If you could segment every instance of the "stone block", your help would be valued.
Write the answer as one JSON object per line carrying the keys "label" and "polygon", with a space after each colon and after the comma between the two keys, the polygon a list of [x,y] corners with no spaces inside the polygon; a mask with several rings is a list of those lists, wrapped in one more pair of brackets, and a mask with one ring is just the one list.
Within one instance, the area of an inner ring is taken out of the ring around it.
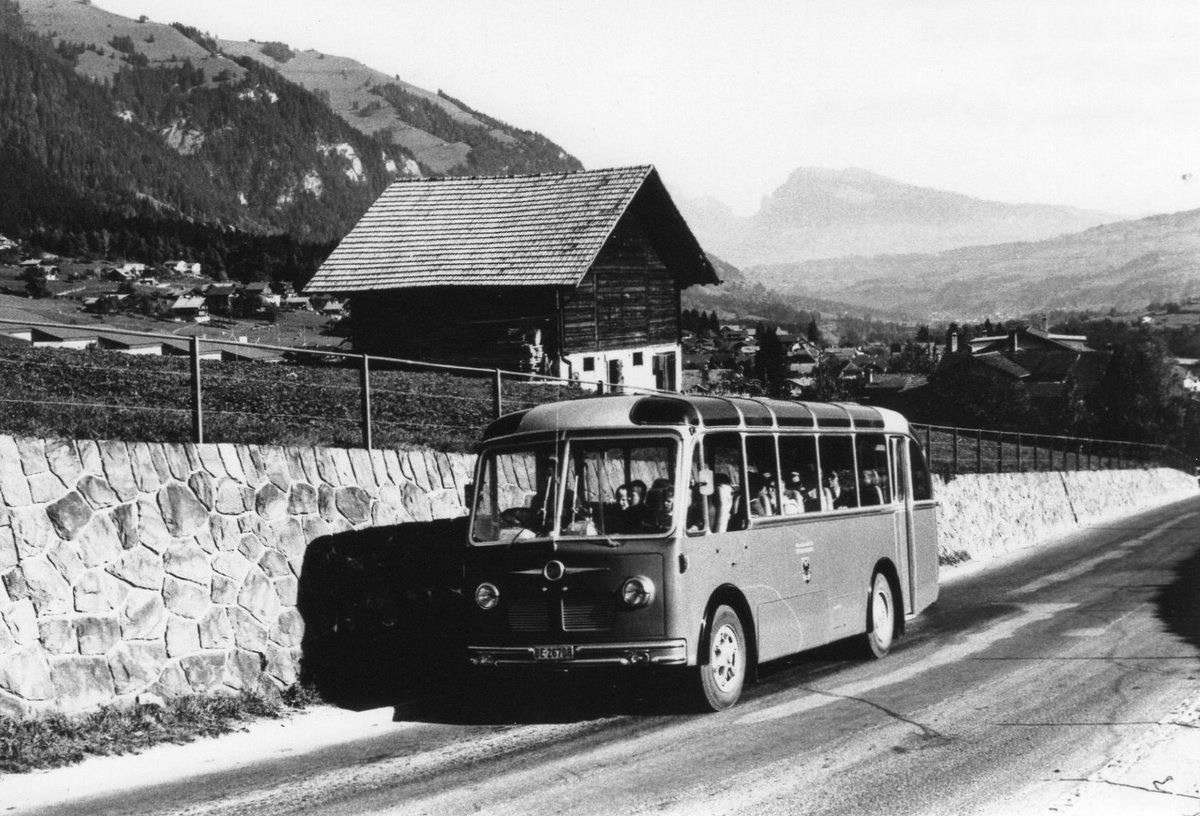
{"label": "stone block", "polygon": [[60,540],[44,508],[31,506],[10,509],[9,522],[14,538],[19,556],[22,560],[34,557],[39,554],[43,553]]}
{"label": "stone block", "polygon": [[77,546],[84,564],[89,567],[93,567],[116,562],[127,550],[123,549],[121,535],[111,515],[101,513],[94,516],[90,524],[86,526],[78,537]]}
{"label": "stone block", "polygon": [[176,578],[168,575],[164,583],[162,596],[167,608],[175,614],[195,620],[203,616],[211,606],[211,588],[208,583],[198,584]]}
{"label": "stone block", "polygon": [[303,539],[309,542],[315,541],[331,534],[333,530],[329,523],[322,518],[318,517],[310,517],[303,520]]}
{"label": "stone block", "polygon": [[320,469],[315,448],[307,447],[300,450],[300,457],[304,467],[305,479],[311,483],[315,484],[323,479]]}
{"label": "stone block", "polygon": [[463,515],[466,511],[460,500],[459,494],[454,489],[442,489],[433,491],[428,496],[430,511],[435,519],[446,519],[453,518]]}
{"label": "stone block", "polygon": [[45,453],[44,441],[40,438],[18,437],[15,440],[19,454],[22,468],[27,476],[32,476],[36,474],[47,472],[49,468]]}
{"label": "stone block", "polygon": [[223,465],[230,478],[243,482],[250,482],[248,475],[244,472],[238,452],[237,446],[229,443],[219,443],[217,447]]}
{"label": "stone block", "polygon": [[158,491],[158,504],[168,531],[175,537],[191,536],[203,525],[207,525],[209,516],[208,511],[192,491],[182,484],[173,481]]}
{"label": "stone block", "polygon": [[37,642],[40,635],[37,612],[31,600],[27,598],[18,598],[4,611],[2,616],[13,640],[20,646]]}
{"label": "stone block", "polygon": [[243,581],[241,589],[238,595],[238,605],[258,620],[264,622],[274,622],[279,612],[280,606],[278,598],[268,577],[260,569],[252,569]]}
{"label": "stone block", "polygon": [[[222,514],[236,516],[253,508],[254,492],[245,485],[227,478],[218,479],[214,500],[216,511]],[[246,501],[248,492],[250,501]]]}
{"label": "stone block", "polygon": [[240,552],[221,552],[211,557],[211,568],[215,573],[226,576],[238,582],[242,581],[252,565]]}
{"label": "stone block", "polygon": [[265,671],[283,687],[290,686],[297,682],[299,675],[300,653],[299,649],[287,649],[272,644],[267,647]]}
{"label": "stone block", "polygon": [[238,553],[248,560],[256,563],[261,556],[265,548],[259,536],[254,533],[246,533],[241,538],[239,544]]}
{"label": "stone block", "polygon": [[140,547],[133,550],[125,551],[117,562],[107,567],[107,572],[125,581],[135,587],[157,591],[162,589],[165,571],[162,557],[147,547]]}
{"label": "stone block", "polygon": [[57,500],[61,498],[66,490],[66,485],[54,474],[48,471],[29,477],[29,488],[32,502],[40,504]]}
{"label": "stone block", "polygon": [[219,574],[214,574],[212,578],[210,597],[213,604],[222,605],[231,605],[237,603],[237,597],[241,587],[241,581]]}
{"label": "stone block", "polygon": [[13,572],[22,572],[28,591],[28,597],[40,615],[66,614],[72,610],[73,599],[71,586],[45,554],[34,558],[25,560],[15,568]]}
{"label": "stone block", "polygon": [[237,650],[228,656],[223,683],[234,690],[261,691],[264,678],[263,672],[266,664],[266,658],[258,653],[241,650]]}
{"label": "stone block", "polygon": [[192,446],[199,459],[199,464],[213,476],[219,479],[229,475],[224,466],[218,447],[212,443]]}
{"label": "stone block", "polygon": [[452,476],[449,471],[449,462],[445,454],[425,449],[424,453],[430,475],[432,488],[450,489],[454,487]]}
{"label": "stone block", "polygon": [[140,542],[139,529],[138,504],[131,502],[120,505],[112,510],[110,514],[121,548],[127,550],[138,546]]}
{"label": "stone block", "polygon": [[230,621],[227,609],[223,607],[212,606],[198,622],[198,635],[201,648],[210,649],[225,649],[232,648],[235,642],[233,628]]}
{"label": "stone block", "polygon": [[168,658],[183,657],[200,651],[201,647],[199,628],[197,621],[177,616],[172,614],[168,620],[165,640]]}
{"label": "stone block", "polygon": [[108,663],[117,695],[127,695],[148,688],[158,680],[166,665],[167,657],[164,643],[160,642],[119,643],[108,653]]}
{"label": "stone block", "polygon": [[[297,565],[302,564],[307,547],[308,539],[305,526],[298,520],[294,518],[286,518],[277,528],[277,547],[291,563]],[[298,575],[299,569],[293,569]]]}
{"label": "stone block", "polygon": [[363,448],[357,448],[347,451],[351,464],[354,479],[350,483],[366,489],[377,487],[378,483],[375,477],[374,466],[369,451]]}
{"label": "stone block", "polygon": [[432,489],[432,483],[427,464],[423,451],[417,450],[409,450],[404,453],[404,457],[413,474],[414,480],[418,487],[425,491]]}
{"label": "stone block", "polygon": [[0,573],[3,573],[18,563],[19,559],[16,542],[13,531],[11,527],[0,527]]}
{"label": "stone block", "polygon": [[262,460],[262,465],[267,479],[281,490],[287,491],[293,481],[306,479],[302,464],[297,462],[300,467],[295,467],[282,447],[270,445],[259,448]]}
{"label": "stone block", "polygon": [[173,473],[164,447],[162,443],[149,443],[149,450],[153,467],[158,478],[159,485],[164,484],[175,478],[183,481],[182,477],[175,477]]}
{"label": "stone block", "polygon": [[369,520],[371,516],[371,499],[368,493],[361,488],[353,486],[337,488],[335,492],[336,507],[343,517],[352,524],[357,525]]}
{"label": "stone block", "polygon": [[331,522],[339,517],[336,505],[336,489],[326,484],[321,484],[318,489],[318,510],[321,518],[328,522]]}
{"label": "stone block", "polygon": [[398,450],[397,454],[400,467],[403,478],[403,481],[416,482],[416,475],[410,457],[411,450]]}
{"label": "stone block", "polygon": [[405,482],[401,487],[403,499],[403,505],[408,515],[415,521],[430,521],[434,518],[427,492],[422,490],[415,484],[411,482]]}
{"label": "stone block", "polygon": [[55,691],[55,702],[58,707],[67,711],[79,711],[95,707],[112,701],[115,691],[114,683],[107,659],[102,656],[80,656],[52,657],[49,662],[52,681]]}
{"label": "stone block", "polygon": [[44,701],[52,699],[56,694],[48,660],[40,646],[31,643],[14,652],[0,656],[0,689],[25,701]]}
{"label": "stone block", "polygon": [[162,486],[163,482],[156,467],[150,445],[145,442],[135,442],[128,445],[128,451],[135,483],[140,492],[154,492]]}
{"label": "stone block", "polygon": [[131,590],[126,583],[99,569],[95,569],[87,571],[80,577],[73,587],[75,611],[82,613],[105,613],[120,608]]}
{"label": "stone block", "polygon": [[79,553],[73,544],[69,542],[60,542],[48,550],[47,556],[53,565],[69,584],[73,585],[87,569]]}
{"label": "stone block", "polygon": [[18,645],[8,628],[7,624],[0,615],[0,655],[6,654],[17,649]]}
{"label": "stone block", "polygon": [[162,447],[171,475],[175,480],[185,481],[193,469],[184,446],[180,444],[164,443]]}
{"label": "stone block", "polygon": [[208,555],[216,554],[219,550],[212,533],[211,525],[207,525],[198,530],[192,541],[204,552]]}
{"label": "stone block", "polygon": [[165,522],[156,496],[140,496],[137,505],[138,527],[138,540],[140,544],[158,553],[163,552],[170,543],[172,536]]}
{"label": "stone block", "polygon": [[269,578],[274,579],[292,575],[287,559],[280,551],[274,549],[266,549],[257,562],[259,567]]}
{"label": "stone block", "polygon": [[374,448],[368,452],[370,456],[375,482],[381,487],[392,483],[388,473],[384,451],[378,448]]}
{"label": "stone block", "polygon": [[79,491],[93,508],[100,509],[118,504],[121,500],[115,491],[104,477],[91,474],[86,474],[79,479],[77,485]]}
{"label": "stone block", "polygon": [[98,442],[88,439],[76,439],[76,447],[83,469],[87,473],[103,475],[103,465]]}
{"label": "stone block", "polygon": [[[301,449],[297,447],[279,448],[286,460],[286,465],[289,476],[289,485],[291,481],[313,481],[306,473],[304,466]],[[274,446],[264,446],[264,457],[269,449]],[[283,485],[277,485],[283,488]]]}
{"label": "stone block", "polygon": [[45,445],[45,454],[51,471],[68,487],[74,485],[83,474],[83,465],[73,441],[66,439],[48,440]]}
{"label": "stone block", "polygon": [[298,581],[296,576],[289,575],[274,580],[274,585],[276,593],[282,606],[295,606],[298,600]]}
{"label": "stone block", "polygon": [[340,484],[339,476],[337,472],[337,468],[332,456],[331,449],[322,447],[313,449],[315,460],[319,473],[321,481],[327,484],[334,485]]}
{"label": "stone block", "polygon": [[399,484],[406,479],[402,471],[397,451],[389,448],[383,451],[383,454],[389,480],[392,484]]}
{"label": "stone block", "polygon": [[72,490],[58,500],[48,505],[46,509],[47,515],[55,530],[60,537],[68,540],[73,539],[92,517],[91,509],[80,494]]}
{"label": "stone block", "polygon": [[150,687],[150,691],[166,698],[174,698],[194,693],[194,692],[177,660],[170,660],[162,669],[156,682]]}
{"label": "stone block", "polygon": [[200,502],[208,510],[213,510],[215,505],[214,484],[212,476],[204,471],[195,471],[187,481],[189,487]]}
{"label": "stone block", "polygon": [[289,608],[281,611],[275,627],[272,632],[272,641],[276,644],[285,648],[299,647],[302,643],[304,632],[304,621],[299,611],[294,608]]}
{"label": "stone block", "polygon": [[316,489],[306,482],[298,481],[292,484],[288,502],[287,510],[289,514],[294,515],[312,514],[318,511],[317,493]]}
{"label": "stone block", "polygon": [[170,575],[200,584],[207,584],[210,573],[209,558],[207,554],[198,544],[191,542],[182,542],[173,545],[166,550],[163,556],[164,569]]}
{"label": "stone block", "polygon": [[267,626],[262,622],[254,618],[250,613],[240,606],[233,606],[228,608],[228,618],[233,630],[235,642],[238,648],[260,653],[265,651],[269,639]]}
{"label": "stone block", "polygon": [[75,629],[73,621],[66,617],[42,618],[38,623],[39,640],[46,652],[51,655],[71,654],[79,652],[79,645],[75,635]]}
{"label": "stone block", "polygon": [[203,469],[203,466],[197,445],[193,443],[184,443],[182,447],[189,464],[189,471],[193,471]]}
{"label": "stone block", "polygon": [[263,518],[271,520],[281,517],[288,509],[288,498],[286,493],[272,483],[267,483],[257,491],[255,502],[255,511]]}
{"label": "stone block", "polygon": [[[394,525],[400,521],[398,509],[394,504],[380,500],[374,504],[372,511],[372,526],[376,527]],[[388,488],[395,490],[394,486],[389,485]]]}
{"label": "stone block", "polygon": [[240,542],[241,530],[237,518],[215,514],[210,517],[210,532],[218,550],[225,551],[236,550]]}
{"label": "stone block", "polygon": [[105,654],[121,640],[121,630],[119,622],[115,615],[99,616],[89,616],[77,617],[74,622],[74,631],[78,640],[80,653],[91,655]]}
{"label": "stone block", "polygon": [[168,614],[161,593],[135,589],[131,591],[120,609],[119,616],[122,638],[126,640],[159,640],[164,636],[167,617]]}
{"label": "stone block", "polygon": [[133,475],[132,464],[126,443],[114,441],[105,441],[100,444],[100,453],[106,479],[121,501],[129,501],[135,498],[138,492],[138,487]]}

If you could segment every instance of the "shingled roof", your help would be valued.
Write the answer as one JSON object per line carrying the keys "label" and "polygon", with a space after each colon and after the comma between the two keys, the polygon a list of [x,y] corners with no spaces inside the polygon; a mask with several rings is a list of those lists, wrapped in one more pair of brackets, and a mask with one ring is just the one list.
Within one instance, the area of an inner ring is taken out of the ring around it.
{"label": "shingled roof", "polygon": [[454,177],[396,181],[387,188],[333,252],[306,286],[305,291],[350,292],[433,286],[574,286],[583,277],[624,214],[644,202],[653,214],[668,263],[684,285],[719,282],[711,264],[673,204],[653,165],[568,173],[494,177]]}

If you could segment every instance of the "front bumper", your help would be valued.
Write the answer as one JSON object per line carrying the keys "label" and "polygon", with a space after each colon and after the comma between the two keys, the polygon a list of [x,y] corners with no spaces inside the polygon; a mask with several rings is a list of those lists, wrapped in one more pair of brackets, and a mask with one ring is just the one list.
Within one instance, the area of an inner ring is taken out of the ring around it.
{"label": "front bumper", "polygon": [[574,644],[574,658],[561,660],[535,660],[535,650],[533,646],[503,647],[467,646],[469,662],[475,666],[528,665],[562,668],[581,666],[685,665],[687,661],[687,645],[684,639],[646,642]]}

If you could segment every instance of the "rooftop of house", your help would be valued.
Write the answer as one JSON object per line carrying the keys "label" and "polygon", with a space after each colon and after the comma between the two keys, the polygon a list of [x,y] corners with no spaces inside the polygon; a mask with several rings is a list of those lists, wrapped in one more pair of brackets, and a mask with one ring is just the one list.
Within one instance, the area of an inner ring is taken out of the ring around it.
{"label": "rooftop of house", "polygon": [[574,286],[580,281],[626,213],[636,212],[652,224],[647,236],[684,285],[720,282],[713,268],[672,201],[655,169],[649,165],[569,173],[488,177],[450,177],[396,181],[386,189],[324,263],[306,286],[306,291],[351,292],[434,286]]}

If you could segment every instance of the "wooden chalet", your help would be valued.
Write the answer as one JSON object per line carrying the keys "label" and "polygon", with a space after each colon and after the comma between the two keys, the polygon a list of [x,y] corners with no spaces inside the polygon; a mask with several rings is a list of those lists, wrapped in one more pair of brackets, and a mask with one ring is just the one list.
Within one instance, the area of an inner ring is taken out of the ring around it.
{"label": "wooden chalet", "polygon": [[584,381],[676,390],[680,382],[680,290],[692,285],[720,283],[712,266],[679,213],[652,165],[570,173],[500,177],[448,178],[396,181],[383,193],[320,268],[304,290],[352,296],[354,350],[366,354],[539,372]]}

